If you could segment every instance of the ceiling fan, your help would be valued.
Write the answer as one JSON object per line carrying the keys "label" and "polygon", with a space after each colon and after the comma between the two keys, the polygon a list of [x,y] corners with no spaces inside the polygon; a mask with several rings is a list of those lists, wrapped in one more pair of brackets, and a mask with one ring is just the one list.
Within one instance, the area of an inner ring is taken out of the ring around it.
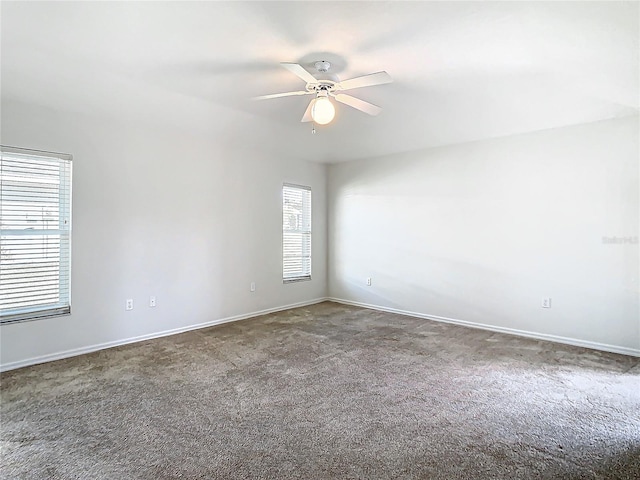
{"label": "ceiling fan", "polygon": [[[378,115],[382,109],[378,106],[341,92],[347,90],[390,83],[392,82],[390,75],[384,71],[357,77],[342,81],[325,80],[316,78],[298,63],[281,63],[282,66],[306,82],[306,90],[281,93],[259,96],[253,99],[261,100],[291,96],[306,95],[316,95],[309,104],[300,122],[308,122],[313,121],[318,124],[323,125],[330,123],[335,115],[335,108],[330,98],[373,116]],[[318,61],[314,65],[319,74],[326,74],[332,65],[326,61]]]}

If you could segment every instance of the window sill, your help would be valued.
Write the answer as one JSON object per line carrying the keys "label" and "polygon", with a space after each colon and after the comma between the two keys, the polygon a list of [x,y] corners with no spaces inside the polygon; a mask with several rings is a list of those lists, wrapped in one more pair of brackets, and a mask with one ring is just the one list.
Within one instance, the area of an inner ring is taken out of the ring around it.
{"label": "window sill", "polygon": [[283,284],[294,283],[306,281],[310,281],[311,279],[310,275],[309,277],[305,276],[306,277],[298,277],[287,279],[283,279]]}
{"label": "window sill", "polygon": [[70,308],[66,311],[45,311],[31,314],[8,316],[5,318],[0,317],[0,326],[4,326],[9,325],[26,322],[49,319],[57,317],[71,316]]}

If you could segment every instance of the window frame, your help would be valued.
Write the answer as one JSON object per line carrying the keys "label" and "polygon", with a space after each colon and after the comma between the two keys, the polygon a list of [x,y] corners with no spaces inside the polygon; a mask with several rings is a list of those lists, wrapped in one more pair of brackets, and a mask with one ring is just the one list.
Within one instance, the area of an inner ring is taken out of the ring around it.
{"label": "window frame", "polygon": [[[282,246],[281,250],[282,256],[282,276],[283,284],[293,283],[312,280],[312,216],[313,218],[312,209],[312,187],[298,184],[284,182],[281,189],[282,225]],[[308,234],[309,248],[309,253],[308,257],[304,255],[300,255],[301,260],[308,258],[308,274],[303,273],[299,275],[287,277],[285,275],[285,247],[285,236],[287,232],[292,232],[292,230],[285,230],[284,218],[285,200],[285,188],[301,190],[308,192],[309,212],[309,217],[308,222],[309,228],[299,232],[303,234]]]}
{"label": "window frame", "polygon": [[[28,307],[14,308],[15,312],[0,312],[0,325],[5,325],[54,317],[66,316],[71,314],[72,295],[71,291],[72,287],[71,273],[72,269],[72,198],[73,156],[69,154],[16,147],[4,145],[0,145],[0,155],[9,157],[13,154],[34,157],[39,157],[47,161],[57,161],[65,164],[65,173],[69,177],[62,190],[58,188],[58,228],[52,229],[47,228],[46,231],[57,231],[62,241],[63,236],[66,241],[61,243],[59,256],[66,254],[68,259],[65,265],[60,264],[57,276],[59,285],[58,289],[66,292],[66,298],[56,304],[52,303],[41,303]],[[16,238],[21,237],[22,233],[5,234],[8,232],[19,232],[26,229],[2,229],[0,223],[0,232],[2,237],[12,236]],[[65,228],[60,227],[60,220],[66,220]],[[44,237],[52,234],[43,233],[39,235]],[[62,243],[67,243],[63,251]]]}

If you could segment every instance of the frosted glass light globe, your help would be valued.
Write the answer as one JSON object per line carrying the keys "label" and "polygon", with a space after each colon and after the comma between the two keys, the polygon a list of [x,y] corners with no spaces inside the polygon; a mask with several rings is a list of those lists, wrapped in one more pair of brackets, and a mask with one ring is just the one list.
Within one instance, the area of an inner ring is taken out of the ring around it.
{"label": "frosted glass light globe", "polygon": [[312,108],[311,115],[313,119],[316,123],[320,125],[324,125],[330,123],[333,119],[335,115],[335,108],[330,100],[326,97],[317,98]]}

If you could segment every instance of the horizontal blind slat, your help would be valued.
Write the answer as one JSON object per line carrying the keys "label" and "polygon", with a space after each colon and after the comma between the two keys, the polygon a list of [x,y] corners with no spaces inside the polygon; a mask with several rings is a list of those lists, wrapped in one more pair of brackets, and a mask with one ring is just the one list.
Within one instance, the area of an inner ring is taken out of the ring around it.
{"label": "horizontal blind slat", "polygon": [[3,150],[0,161],[0,313],[2,322],[35,316],[45,316],[50,312],[68,312],[70,303],[70,253],[71,165],[70,158],[61,158],[48,154],[22,153],[20,149]]}
{"label": "horizontal blind slat", "polygon": [[283,187],[283,252],[283,280],[310,278],[311,272],[311,188],[286,184]]}

